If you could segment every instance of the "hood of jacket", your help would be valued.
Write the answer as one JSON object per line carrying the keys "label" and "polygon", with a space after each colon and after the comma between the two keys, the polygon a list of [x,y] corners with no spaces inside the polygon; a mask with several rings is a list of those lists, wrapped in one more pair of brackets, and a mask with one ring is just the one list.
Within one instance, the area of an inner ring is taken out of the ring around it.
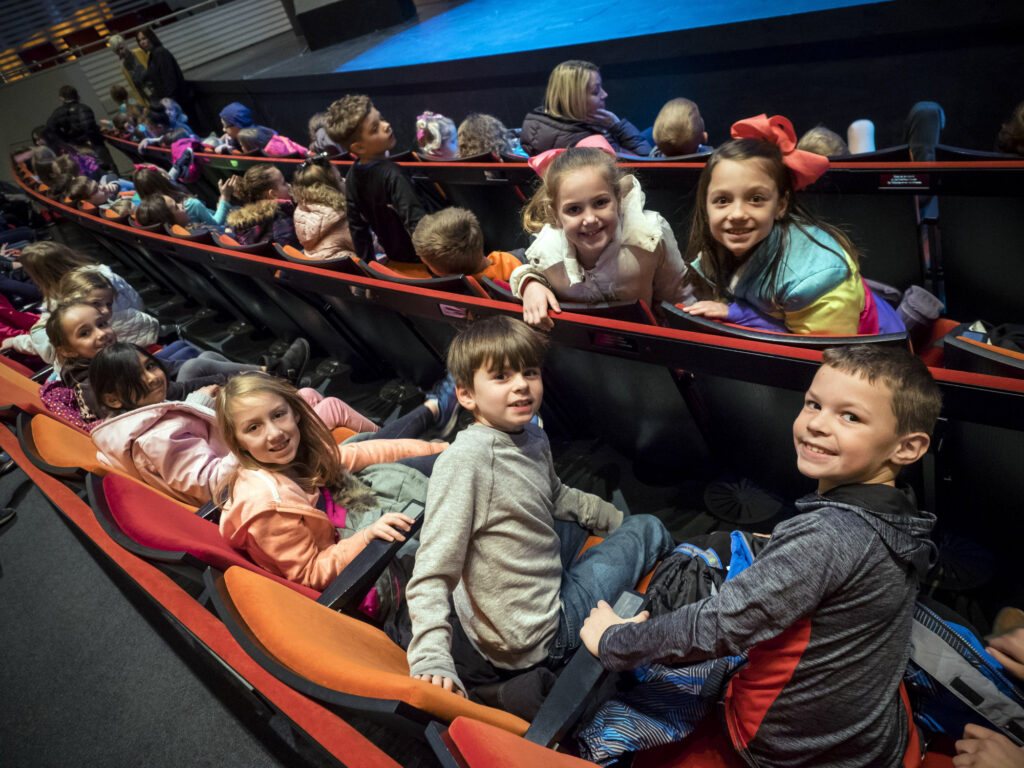
{"label": "hood of jacket", "polygon": [[796,502],[797,509],[802,512],[828,507],[840,507],[856,514],[873,528],[896,560],[915,569],[922,577],[934,563],[938,551],[928,535],[936,522],[935,514],[918,510],[914,492],[908,487],[898,488],[883,484],[856,484],[834,488],[823,495],[815,494],[805,496]]}
{"label": "hood of jacket", "polygon": [[274,199],[265,199],[248,204],[241,208],[230,212],[227,218],[227,224],[233,228],[246,230],[256,228],[266,228],[270,226],[279,212],[290,215],[295,206],[290,202],[284,202]]}
{"label": "hood of jacket", "polygon": [[180,401],[166,401],[158,404],[147,405],[102,421],[91,433],[95,446],[109,459],[126,459],[126,464],[130,465],[131,448],[135,441],[148,433],[159,423],[169,418],[179,419],[184,423],[193,423],[201,428],[204,424],[212,435],[217,434],[216,417],[213,410],[204,406]]}

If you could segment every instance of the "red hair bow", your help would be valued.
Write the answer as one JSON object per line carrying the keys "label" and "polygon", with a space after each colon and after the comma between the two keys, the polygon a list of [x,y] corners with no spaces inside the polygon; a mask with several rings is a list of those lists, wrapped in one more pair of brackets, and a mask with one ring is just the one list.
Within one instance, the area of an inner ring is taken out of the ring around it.
{"label": "red hair bow", "polygon": [[782,161],[790,171],[795,189],[800,190],[813,183],[825,173],[829,166],[829,158],[796,148],[797,139],[791,121],[784,116],[776,115],[769,118],[765,113],[757,116],[738,121],[731,126],[731,136],[736,139],[751,138],[760,139],[778,146],[782,154]]}
{"label": "red hair bow", "polygon": [[[530,158],[527,163],[539,176],[543,177],[547,168],[556,157],[565,152],[565,147],[548,150]],[[583,139],[574,146],[579,147],[587,147],[601,149],[615,158],[616,154],[614,149],[603,135],[595,134]]]}

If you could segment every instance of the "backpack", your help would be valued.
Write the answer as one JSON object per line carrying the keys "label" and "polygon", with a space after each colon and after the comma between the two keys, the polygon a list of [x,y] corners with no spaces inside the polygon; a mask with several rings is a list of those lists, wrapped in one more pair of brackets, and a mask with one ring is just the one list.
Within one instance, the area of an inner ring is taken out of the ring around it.
{"label": "backpack", "polygon": [[910,659],[904,678],[915,722],[927,738],[942,734],[959,739],[966,724],[973,723],[998,731],[1019,746],[1024,746],[1024,689],[1008,675],[1002,665],[986,652],[980,640],[966,627],[943,617],[935,610],[919,600],[914,607]]}

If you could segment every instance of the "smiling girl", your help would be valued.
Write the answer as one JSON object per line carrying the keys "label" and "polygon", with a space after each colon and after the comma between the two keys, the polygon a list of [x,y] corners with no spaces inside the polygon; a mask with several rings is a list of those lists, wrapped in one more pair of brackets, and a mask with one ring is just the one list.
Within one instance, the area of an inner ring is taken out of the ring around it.
{"label": "smiling girl", "polygon": [[511,290],[523,300],[523,320],[536,327],[551,328],[550,310],[560,312],[558,300],[593,303],[621,300],[643,300],[649,305],[665,300],[675,303],[687,298],[683,279],[686,269],[671,229],[660,213],[644,210],[644,195],[635,176],[622,174],[607,143],[599,138],[584,141],[593,146],[580,146],[565,150],[552,150],[553,160],[546,153],[529,161],[543,176],[543,182],[522,215],[525,230],[538,235],[525,254],[528,262],[511,274]]}

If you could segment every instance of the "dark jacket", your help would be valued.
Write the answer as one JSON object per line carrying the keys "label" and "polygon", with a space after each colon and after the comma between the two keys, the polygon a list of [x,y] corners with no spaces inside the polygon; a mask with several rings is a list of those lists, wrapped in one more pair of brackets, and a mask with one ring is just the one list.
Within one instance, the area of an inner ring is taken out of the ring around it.
{"label": "dark jacket", "polygon": [[746,570],[723,584],[718,594],[640,624],[625,624],[610,628],[600,642],[600,661],[610,669],[632,669],[655,659],[677,664],[746,653],[749,663],[734,676],[725,697],[725,715],[733,744],[755,766],[900,766],[909,739],[908,718],[898,690],[909,656],[912,613],[920,577],[927,570],[934,547],[928,538],[935,516],[917,510],[912,494],[881,484],[844,486],[797,501],[800,514],[778,525],[767,545]]}
{"label": "dark jacket", "polygon": [[187,109],[187,105],[191,103],[191,91],[175,58],[164,46],[158,46],[151,51],[145,75],[145,82],[149,86],[151,102],[156,102],[163,98],[171,98]]}
{"label": "dark jacket", "polygon": [[61,140],[69,144],[79,146],[94,143],[98,145],[104,144],[102,134],[94,116],[93,109],[77,101],[63,104],[56,109],[47,120],[47,128]]}
{"label": "dark jacket", "polygon": [[411,233],[426,213],[408,178],[396,164],[386,159],[353,163],[346,177],[346,203],[351,237],[358,257],[368,262],[374,258],[372,234],[376,234],[388,258],[396,261],[415,263],[419,261],[411,242]]}
{"label": "dark jacket", "polygon": [[616,152],[647,156],[652,151],[652,146],[628,120],[622,119],[609,129],[587,122],[562,119],[547,114],[543,108],[538,108],[527,114],[524,120],[520,139],[523,150],[532,156],[553,148],[566,148],[574,146],[583,139],[592,135],[604,135]]}
{"label": "dark jacket", "polygon": [[227,224],[234,229],[236,239],[241,243],[246,245],[262,242],[276,242],[282,245],[290,245],[301,250],[302,246],[296,235],[293,220],[296,205],[290,200],[278,200],[264,199],[228,213]]}

